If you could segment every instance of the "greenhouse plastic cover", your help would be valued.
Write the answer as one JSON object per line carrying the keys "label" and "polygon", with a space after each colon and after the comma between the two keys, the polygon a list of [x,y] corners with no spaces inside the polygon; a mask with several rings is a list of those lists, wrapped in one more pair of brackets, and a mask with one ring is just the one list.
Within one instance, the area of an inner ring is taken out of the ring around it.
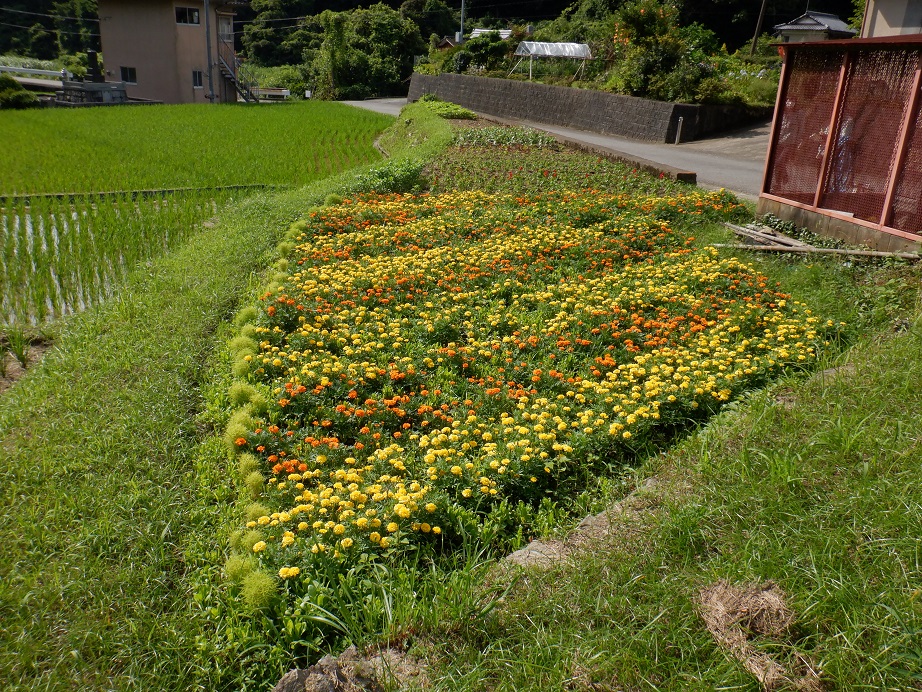
{"label": "greenhouse plastic cover", "polygon": [[591,53],[588,44],[574,43],[562,43],[522,41],[514,54],[518,56],[549,57],[562,57],[580,59],[591,59]]}

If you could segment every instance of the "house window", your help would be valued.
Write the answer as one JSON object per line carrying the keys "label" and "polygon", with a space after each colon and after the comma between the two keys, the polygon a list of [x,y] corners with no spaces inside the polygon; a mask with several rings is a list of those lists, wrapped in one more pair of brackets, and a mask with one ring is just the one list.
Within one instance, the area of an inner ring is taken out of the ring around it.
{"label": "house window", "polygon": [[175,7],[176,15],[176,22],[179,24],[198,25],[200,24],[199,9],[195,8],[181,7]]}
{"label": "house window", "polygon": [[194,88],[203,88],[203,71],[197,70],[192,70],[192,82]]}
{"label": "house window", "polygon": [[137,76],[135,67],[131,67],[121,66],[120,69],[121,81],[132,84],[137,84]]}

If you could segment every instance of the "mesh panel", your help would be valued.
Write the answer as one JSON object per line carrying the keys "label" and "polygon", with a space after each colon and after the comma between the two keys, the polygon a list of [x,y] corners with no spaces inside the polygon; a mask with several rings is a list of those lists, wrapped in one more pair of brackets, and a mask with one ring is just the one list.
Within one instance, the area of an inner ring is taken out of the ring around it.
{"label": "mesh panel", "polygon": [[834,103],[843,56],[843,51],[816,51],[794,50],[788,67],[790,76],[780,103],[780,128],[768,174],[767,190],[770,194],[812,205],[818,186],[825,142]]}
{"label": "mesh panel", "polygon": [[908,134],[908,148],[902,169],[899,173],[892,204],[893,215],[889,225],[894,228],[905,231],[922,234],[922,99],[920,99],[917,106],[916,116]]}
{"label": "mesh panel", "polygon": [[908,104],[917,61],[916,52],[896,50],[875,50],[855,54],[848,70],[843,98],[835,126],[835,134],[820,203],[821,207],[854,214],[857,218],[877,223],[881,220],[885,195],[899,145],[900,131]]}

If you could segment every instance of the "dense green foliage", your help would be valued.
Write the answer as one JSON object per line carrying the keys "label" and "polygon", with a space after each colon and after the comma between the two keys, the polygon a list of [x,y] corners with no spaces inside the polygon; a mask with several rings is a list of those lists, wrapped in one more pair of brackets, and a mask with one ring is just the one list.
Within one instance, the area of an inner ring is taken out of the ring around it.
{"label": "dense green foliage", "polygon": [[99,50],[99,25],[96,0],[6,0],[0,8],[0,54],[11,53],[43,59],[53,59],[63,54],[71,54],[91,49]]}
{"label": "dense green foliage", "polygon": [[324,39],[308,68],[315,85],[316,92],[321,98],[348,99],[393,95],[406,90],[403,82],[412,72],[414,56],[426,51],[416,24],[381,3],[347,13],[324,12],[319,19],[324,31]]}
{"label": "dense green foliage", "polygon": [[30,108],[39,105],[36,97],[31,93],[26,90],[17,81],[7,74],[3,73],[0,76],[0,109],[15,110]]}

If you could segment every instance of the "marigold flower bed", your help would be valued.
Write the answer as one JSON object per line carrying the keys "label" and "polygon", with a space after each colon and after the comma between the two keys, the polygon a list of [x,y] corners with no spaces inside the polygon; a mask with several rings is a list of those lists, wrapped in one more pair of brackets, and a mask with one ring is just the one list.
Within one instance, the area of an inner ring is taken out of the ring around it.
{"label": "marigold flower bed", "polygon": [[248,380],[269,400],[268,414],[234,441],[239,450],[257,456],[269,481],[262,500],[268,511],[248,522],[248,547],[264,565],[292,584],[336,563],[344,568],[373,556],[429,546],[441,549],[478,530],[499,503],[537,503],[593,459],[615,466],[663,429],[715,409],[787,364],[813,361],[827,326],[744,262],[720,258],[714,248],[697,249],[667,221],[678,217],[729,218],[740,210],[731,195],[694,190],[664,198],[641,198],[590,191],[523,197],[473,192],[360,198],[314,212],[297,241],[286,280],[263,295],[255,332],[258,350],[242,356]]}

